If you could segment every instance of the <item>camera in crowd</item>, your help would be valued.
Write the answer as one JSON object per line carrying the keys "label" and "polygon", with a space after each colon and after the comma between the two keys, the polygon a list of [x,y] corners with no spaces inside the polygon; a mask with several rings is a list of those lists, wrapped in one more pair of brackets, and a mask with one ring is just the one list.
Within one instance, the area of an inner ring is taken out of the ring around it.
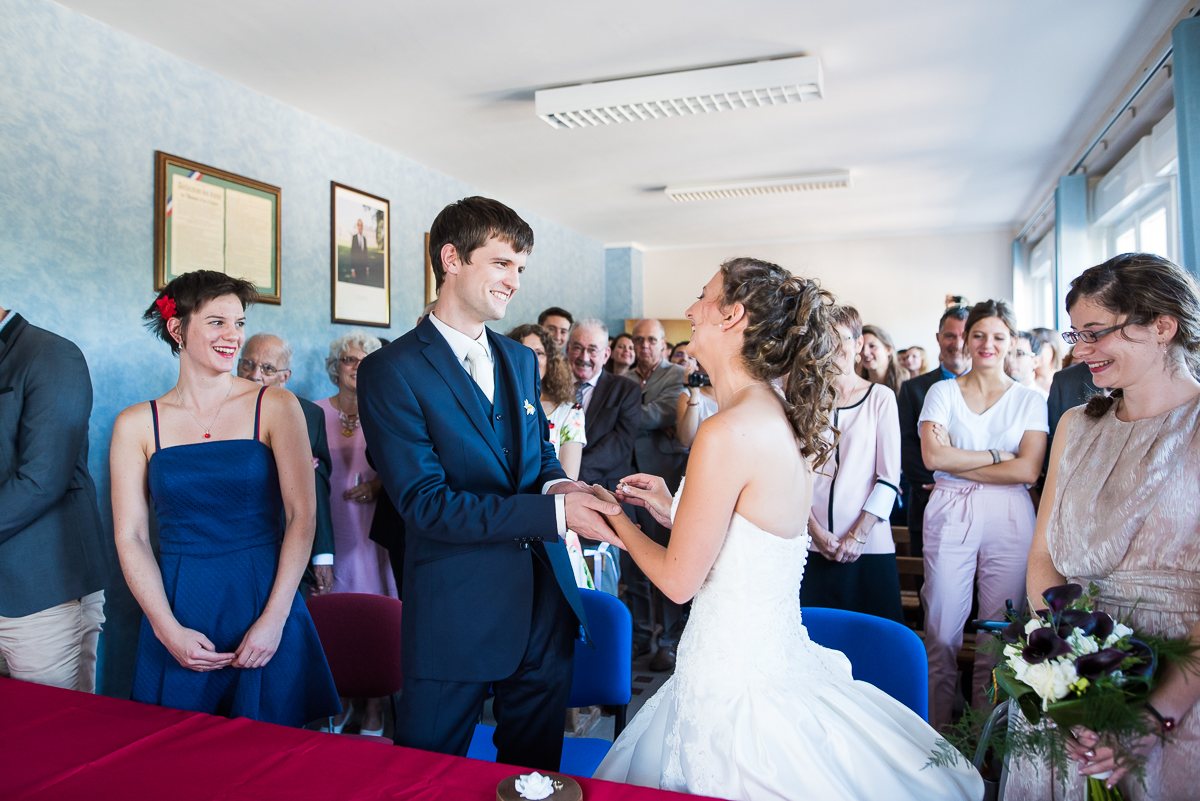
{"label": "camera in crowd", "polygon": [[692,388],[711,386],[711,381],[707,375],[699,371],[695,371],[688,376],[687,383],[687,387]]}

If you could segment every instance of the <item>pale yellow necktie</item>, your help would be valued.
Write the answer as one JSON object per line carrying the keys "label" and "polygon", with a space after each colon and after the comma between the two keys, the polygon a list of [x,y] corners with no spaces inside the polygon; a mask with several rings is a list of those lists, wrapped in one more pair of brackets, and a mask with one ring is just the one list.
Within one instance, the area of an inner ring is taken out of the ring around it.
{"label": "pale yellow necktie", "polygon": [[494,401],[494,377],[491,364],[482,345],[477,342],[471,346],[466,356],[468,372],[490,402]]}

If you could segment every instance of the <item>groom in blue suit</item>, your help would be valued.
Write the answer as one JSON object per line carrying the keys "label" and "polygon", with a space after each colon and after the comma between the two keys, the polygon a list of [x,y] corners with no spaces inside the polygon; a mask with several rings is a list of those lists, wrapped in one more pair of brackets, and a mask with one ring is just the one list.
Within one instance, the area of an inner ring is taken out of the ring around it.
{"label": "groom in blue suit", "polygon": [[495,693],[497,761],[545,770],[559,769],[566,706],[571,686],[575,638],[586,635],[586,621],[563,539],[568,527],[585,537],[617,542],[599,513],[617,511],[565,476],[548,440],[548,426],[540,402],[539,368],[532,350],[486,329],[483,323],[502,319],[533,245],[533,231],[514,211],[494,200],[472,196],[444,208],[430,228],[429,251],[439,289],[437,306],[414,330],[366,358],[359,369],[359,403],[363,432],[383,482],[405,525],[402,649],[404,678],[395,734],[395,744],[464,756],[490,687]]}

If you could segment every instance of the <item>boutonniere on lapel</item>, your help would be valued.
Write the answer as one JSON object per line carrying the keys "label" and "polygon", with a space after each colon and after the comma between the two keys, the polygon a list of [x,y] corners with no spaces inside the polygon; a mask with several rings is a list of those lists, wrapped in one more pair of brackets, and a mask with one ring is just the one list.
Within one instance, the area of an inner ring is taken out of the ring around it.
{"label": "boutonniere on lapel", "polygon": [[535,407],[526,399],[524,402],[524,407],[527,415],[531,416],[535,415]]}

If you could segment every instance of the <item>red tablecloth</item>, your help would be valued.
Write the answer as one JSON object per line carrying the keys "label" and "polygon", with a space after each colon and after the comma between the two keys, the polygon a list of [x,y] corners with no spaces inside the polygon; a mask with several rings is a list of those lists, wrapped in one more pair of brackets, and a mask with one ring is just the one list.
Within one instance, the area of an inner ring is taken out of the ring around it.
{"label": "red tablecloth", "polygon": [[[140,799],[255,801],[289,799],[494,801],[496,785],[505,777],[522,771],[510,766],[448,756],[270,724],[181,711],[0,678],[0,800],[97,801]],[[669,801],[682,795],[581,778],[585,801]]]}

